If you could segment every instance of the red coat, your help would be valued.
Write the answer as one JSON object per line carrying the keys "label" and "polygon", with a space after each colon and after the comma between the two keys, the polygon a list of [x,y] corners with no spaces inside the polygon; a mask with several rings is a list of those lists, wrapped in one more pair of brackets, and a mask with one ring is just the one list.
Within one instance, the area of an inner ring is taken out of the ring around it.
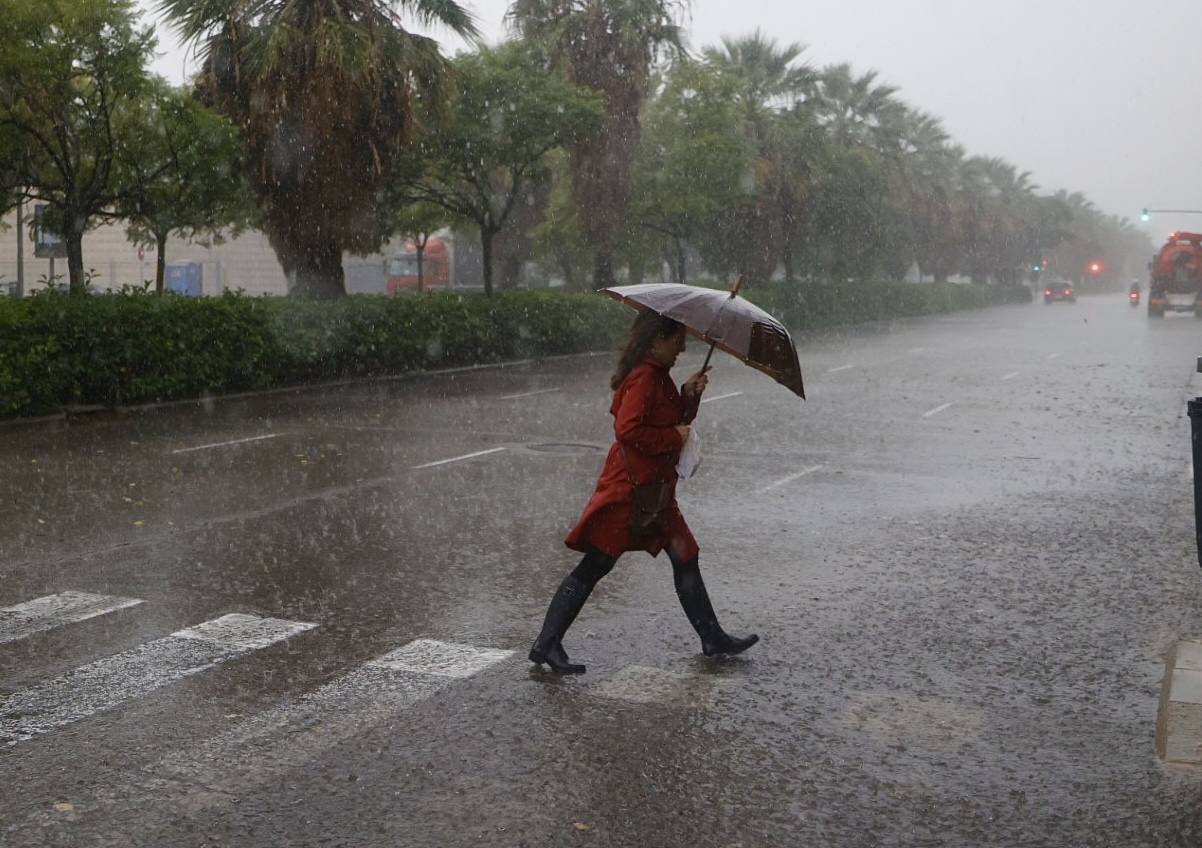
{"label": "red coat", "polygon": [[[668,369],[653,359],[649,358],[633,369],[615,392],[610,411],[614,417],[615,443],[611,447],[594,492],[577,524],[564,541],[568,547],[585,553],[593,547],[615,558],[625,551],[645,550],[654,556],[670,545],[677,556],[686,561],[698,556],[699,548],[675,502],[676,465],[683,442],[674,426],[693,422],[698,409],[699,399],[684,400],[672,381]],[[627,531],[633,488],[623,461],[619,445],[624,447],[635,480],[641,483],[669,481],[673,489],[673,501],[668,510],[665,533],[644,546],[632,542]]]}

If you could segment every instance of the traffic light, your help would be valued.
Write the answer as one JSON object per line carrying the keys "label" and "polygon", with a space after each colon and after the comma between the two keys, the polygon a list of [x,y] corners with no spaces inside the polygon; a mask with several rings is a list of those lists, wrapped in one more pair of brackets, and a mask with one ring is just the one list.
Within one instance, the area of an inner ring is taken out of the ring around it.
{"label": "traffic light", "polygon": [[1100,262],[1096,261],[1090,263],[1089,268],[1090,272],[1094,274],[1098,274],[1102,270],[1102,266]]}
{"label": "traffic light", "polygon": [[1150,214],[1148,209],[1144,208],[1141,212],[1141,221],[1146,222],[1150,220]]}

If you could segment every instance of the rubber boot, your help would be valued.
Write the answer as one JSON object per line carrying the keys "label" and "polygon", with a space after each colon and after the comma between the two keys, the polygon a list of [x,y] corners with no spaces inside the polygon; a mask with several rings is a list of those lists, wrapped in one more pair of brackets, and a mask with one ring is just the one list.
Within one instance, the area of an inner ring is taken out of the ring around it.
{"label": "rubber boot", "polygon": [[759,638],[756,634],[740,637],[733,636],[725,632],[719,624],[700,573],[697,568],[692,568],[681,575],[676,587],[678,598],[690,622],[701,639],[703,654],[709,656],[740,653],[758,642]]}
{"label": "rubber boot", "polygon": [[529,653],[530,662],[548,665],[553,672],[560,674],[583,674],[587,670],[585,665],[571,663],[562,645],[562,638],[575,619],[591,592],[592,586],[569,574],[559,586],[549,605],[541,632],[533,643]]}

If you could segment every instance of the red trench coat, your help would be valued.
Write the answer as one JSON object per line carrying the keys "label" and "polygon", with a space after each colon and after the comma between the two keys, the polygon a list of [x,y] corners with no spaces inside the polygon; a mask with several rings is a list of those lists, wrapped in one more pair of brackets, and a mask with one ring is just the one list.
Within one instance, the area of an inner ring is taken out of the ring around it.
{"label": "red trench coat", "polygon": [[[654,556],[668,546],[684,561],[698,557],[699,548],[675,501],[676,466],[683,441],[674,426],[691,423],[697,413],[700,398],[684,399],[672,381],[668,369],[653,359],[649,358],[633,369],[615,392],[610,411],[614,418],[615,442],[611,447],[594,492],[577,524],[564,541],[568,548],[583,552],[595,548],[615,558],[626,551],[644,550]],[[635,480],[641,483],[668,481],[672,484],[673,498],[665,523],[665,532],[644,545],[632,542],[627,531],[633,489],[619,447],[623,446]]]}

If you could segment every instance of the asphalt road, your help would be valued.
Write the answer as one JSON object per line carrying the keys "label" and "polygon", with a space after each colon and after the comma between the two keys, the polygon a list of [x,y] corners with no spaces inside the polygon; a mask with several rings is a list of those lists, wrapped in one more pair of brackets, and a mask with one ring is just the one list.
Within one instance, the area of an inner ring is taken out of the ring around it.
{"label": "asphalt road", "polygon": [[[600,586],[565,642],[589,674],[567,680],[532,671],[524,656],[553,588],[575,559],[560,543],[589,494],[609,438],[607,357],[582,358],[169,407],[128,415],[0,428],[0,838],[3,846],[927,846],[1197,846],[1202,840],[1202,771],[1159,764],[1152,749],[1164,653],[1176,639],[1202,636],[1202,580],[1194,545],[1186,399],[1202,391],[1193,363],[1202,349],[1201,324],[1183,316],[1154,322],[1113,296],[954,314],[801,339],[800,354],[810,399],[803,404],[760,374],[719,359],[698,424],[706,453],[700,476],[681,485],[681,505],[702,547],[702,569],[727,629],[760,632],[762,642],[740,658],[707,661],[675,600],[667,561],[629,554]],[[695,344],[675,371],[681,381],[701,357]]]}

